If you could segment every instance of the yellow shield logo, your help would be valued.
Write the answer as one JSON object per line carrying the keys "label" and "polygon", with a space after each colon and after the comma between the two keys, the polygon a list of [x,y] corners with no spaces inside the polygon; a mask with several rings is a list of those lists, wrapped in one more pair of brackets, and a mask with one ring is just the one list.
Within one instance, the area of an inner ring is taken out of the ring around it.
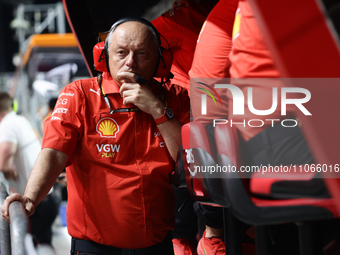
{"label": "yellow shield logo", "polygon": [[107,117],[102,119],[97,123],[96,130],[100,135],[102,137],[112,138],[116,138],[116,136],[119,131],[119,127],[115,120]]}

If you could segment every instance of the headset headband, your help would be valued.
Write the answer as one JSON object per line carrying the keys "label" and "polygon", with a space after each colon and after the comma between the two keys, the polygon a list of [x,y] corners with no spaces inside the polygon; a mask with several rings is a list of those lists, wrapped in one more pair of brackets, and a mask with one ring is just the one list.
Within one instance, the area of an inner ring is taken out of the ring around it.
{"label": "headset headband", "polygon": [[151,28],[153,32],[156,37],[158,45],[159,48],[161,44],[161,41],[160,34],[156,28],[152,23],[147,20],[143,18],[137,17],[126,17],[128,18],[124,18],[117,21],[113,24],[108,32],[109,33],[113,31],[120,25],[127,22],[131,21],[135,21],[143,24]]}

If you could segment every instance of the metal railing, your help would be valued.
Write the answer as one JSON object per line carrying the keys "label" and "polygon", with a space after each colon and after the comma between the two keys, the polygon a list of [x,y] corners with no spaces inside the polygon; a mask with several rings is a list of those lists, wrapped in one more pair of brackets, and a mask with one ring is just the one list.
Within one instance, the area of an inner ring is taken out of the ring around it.
{"label": "metal railing", "polygon": [[[4,254],[11,255],[10,236],[10,228],[8,223],[1,217],[0,222],[0,235],[1,249],[1,253]],[[1,182],[0,185],[0,199],[1,207],[8,194],[5,187]]]}
{"label": "metal railing", "polygon": [[[9,206],[10,224],[8,224],[1,216],[0,222],[1,255],[26,255],[25,242],[25,238],[28,231],[28,219],[24,209],[21,203],[16,201]],[[0,199],[1,205],[8,195],[7,191],[3,183],[0,183]]]}
{"label": "metal railing", "polygon": [[17,201],[14,201],[9,207],[10,223],[10,227],[11,245],[12,255],[25,255],[25,237],[28,231],[28,219],[26,215],[25,211],[21,203]]}

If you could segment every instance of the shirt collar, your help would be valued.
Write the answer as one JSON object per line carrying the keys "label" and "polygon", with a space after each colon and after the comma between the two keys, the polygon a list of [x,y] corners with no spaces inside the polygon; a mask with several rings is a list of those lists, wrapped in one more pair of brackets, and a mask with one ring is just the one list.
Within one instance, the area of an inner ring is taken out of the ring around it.
{"label": "shirt collar", "polygon": [[117,84],[112,78],[109,72],[103,72],[102,77],[102,87],[104,91],[105,94],[108,94],[119,93],[120,88]]}

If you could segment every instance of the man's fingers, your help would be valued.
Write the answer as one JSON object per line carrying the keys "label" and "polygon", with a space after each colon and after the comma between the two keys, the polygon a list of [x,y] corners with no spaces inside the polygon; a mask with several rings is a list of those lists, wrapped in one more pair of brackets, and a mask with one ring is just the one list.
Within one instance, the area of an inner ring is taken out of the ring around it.
{"label": "man's fingers", "polygon": [[16,171],[15,170],[12,170],[4,172],[4,175],[7,180],[14,179],[12,180],[17,181],[18,177],[18,175]]}
{"label": "man's fingers", "polygon": [[121,95],[124,100],[126,97],[130,97],[134,95],[135,95],[135,94],[134,90],[125,90],[121,93],[123,94]]}
{"label": "man's fingers", "polygon": [[9,223],[10,220],[9,215],[9,206],[12,202],[17,201],[22,201],[22,196],[20,194],[16,193],[15,193],[10,196],[9,196],[5,199],[1,208],[1,211],[3,219],[7,221]]}
{"label": "man's fingers", "polygon": [[124,91],[131,90],[138,88],[139,88],[142,86],[137,83],[123,83],[120,88],[120,93],[122,94]]}
{"label": "man's fingers", "polygon": [[121,87],[120,88],[120,94],[123,99],[125,99],[127,97],[135,95],[140,94],[143,88],[142,87],[142,86],[136,83],[123,83]]}
{"label": "man's fingers", "polygon": [[1,208],[1,211],[3,219],[9,223],[9,205],[7,201],[5,199]]}
{"label": "man's fingers", "polygon": [[131,72],[121,72],[119,73],[118,74],[118,79],[123,80],[121,79],[126,79],[128,83],[129,82],[134,83],[135,81],[136,74],[135,74]]}
{"label": "man's fingers", "polygon": [[137,105],[137,104],[136,100],[134,96],[126,96],[124,97],[123,98],[123,103],[125,107],[126,105],[126,107],[130,104]]}

